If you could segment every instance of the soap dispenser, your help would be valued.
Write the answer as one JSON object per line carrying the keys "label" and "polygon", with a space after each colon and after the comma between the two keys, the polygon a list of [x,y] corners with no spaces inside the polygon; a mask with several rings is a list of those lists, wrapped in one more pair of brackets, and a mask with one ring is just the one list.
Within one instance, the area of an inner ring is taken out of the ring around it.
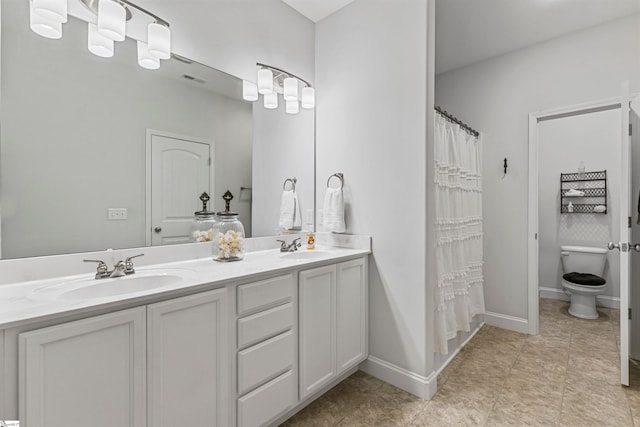
{"label": "soap dispenser", "polygon": [[241,260],[244,258],[244,228],[238,217],[238,213],[230,211],[230,202],[234,197],[228,189],[222,197],[225,202],[225,211],[218,212],[216,215],[217,221],[214,225],[213,232],[213,259],[216,261],[225,262]]}

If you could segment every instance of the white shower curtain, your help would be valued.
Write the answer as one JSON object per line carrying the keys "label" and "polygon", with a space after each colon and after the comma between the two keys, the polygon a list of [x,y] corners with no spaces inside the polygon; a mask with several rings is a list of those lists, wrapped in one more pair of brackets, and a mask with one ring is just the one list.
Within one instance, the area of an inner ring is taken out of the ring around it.
{"label": "white shower curtain", "polygon": [[483,229],[482,206],[481,153],[481,141],[436,112],[435,117],[435,156],[436,266],[437,284],[435,290],[435,351],[444,354],[448,353],[447,341],[455,337],[458,331],[469,331],[472,318],[477,314],[484,313],[483,276]]}

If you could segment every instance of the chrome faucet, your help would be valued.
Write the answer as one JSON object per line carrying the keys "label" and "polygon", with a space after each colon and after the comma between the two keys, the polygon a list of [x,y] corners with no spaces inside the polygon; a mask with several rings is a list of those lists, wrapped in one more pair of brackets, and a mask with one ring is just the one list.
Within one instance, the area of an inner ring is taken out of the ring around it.
{"label": "chrome faucet", "polygon": [[105,262],[101,260],[94,260],[84,259],[83,262],[93,262],[98,263],[97,269],[95,277],[96,280],[106,278],[116,278],[135,273],[135,271],[132,260],[133,259],[144,255],[143,253],[138,255],[127,257],[123,262],[122,260],[115,263],[113,270],[109,270]]}
{"label": "chrome faucet", "polygon": [[276,240],[281,243],[280,252],[292,252],[297,251],[298,248],[301,247],[300,238],[297,238],[292,241],[292,243],[287,245],[287,243],[283,240]]}

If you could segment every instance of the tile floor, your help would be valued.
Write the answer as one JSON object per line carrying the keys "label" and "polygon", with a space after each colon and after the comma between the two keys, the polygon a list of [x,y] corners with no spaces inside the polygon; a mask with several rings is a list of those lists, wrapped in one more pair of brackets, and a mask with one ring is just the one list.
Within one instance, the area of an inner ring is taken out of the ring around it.
{"label": "tile floor", "polygon": [[540,300],[540,335],[530,336],[485,325],[438,377],[439,390],[432,400],[425,401],[359,371],[335,387],[285,423],[287,427],[300,426],[610,426],[640,426],[640,369],[632,365],[632,385],[628,388],[619,385],[618,337],[619,319],[617,310],[599,309],[600,319],[592,321],[578,319],[567,314],[568,303],[554,300]]}

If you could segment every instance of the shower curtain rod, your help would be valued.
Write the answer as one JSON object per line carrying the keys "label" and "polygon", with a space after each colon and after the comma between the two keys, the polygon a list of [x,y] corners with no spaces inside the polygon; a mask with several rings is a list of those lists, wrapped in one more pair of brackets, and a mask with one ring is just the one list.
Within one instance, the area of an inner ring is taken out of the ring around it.
{"label": "shower curtain rod", "polygon": [[479,132],[475,130],[454,116],[450,114],[445,110],[438,106],[435,106],[435,111],[442,115],[447,119],[457,124],[461,127],[466,131],[477,138],[479,136]]}

